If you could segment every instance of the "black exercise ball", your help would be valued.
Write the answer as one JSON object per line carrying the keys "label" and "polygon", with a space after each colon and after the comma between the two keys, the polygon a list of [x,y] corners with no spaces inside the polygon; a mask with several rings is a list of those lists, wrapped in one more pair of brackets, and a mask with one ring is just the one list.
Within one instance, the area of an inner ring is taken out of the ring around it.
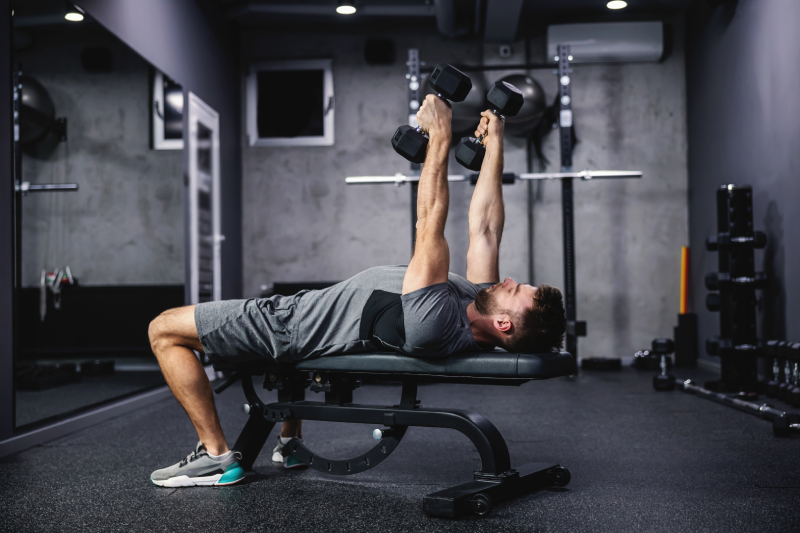
{"label": "black exercise ball", "polygon": [[39,140],[45,136],[50,129],[55,119],[55,109],[53,101],[44,87],[35,79],[29,76],[23,75],[18,78],[22,87],[22,97],[20,109],[20,143],[31,143]]}
{"label": "black exercise ball", "polygon": [[521,74],[514,74],[502,78],[503,81],[517,87],[522,93],[524,98],[524,102],[522,107],[517,115],[512,117],[506,117],[505,126],[505,132],[511,135],[516,136],[524,137],[536,127],[544,114],[547,107],[544,91],[539,83],[531,77]]}

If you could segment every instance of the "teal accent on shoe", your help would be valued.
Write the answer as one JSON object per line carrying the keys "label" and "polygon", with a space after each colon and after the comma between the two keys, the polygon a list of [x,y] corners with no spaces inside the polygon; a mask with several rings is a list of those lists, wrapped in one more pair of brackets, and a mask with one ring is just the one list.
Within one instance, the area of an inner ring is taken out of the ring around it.
{"label": "teal accent on shoe", "polygon": [[225,471],[223,475],[217,482],[217,484],[227,484],[234,483],[239,481],[245,477],[244,471],[238,462],[233,462]]}
{"label": "teal accent on shoe", "polygon": [[300,468],[308,466],[299,460],[296,456],[290,455],[285,458],[284,464],[284,468]]}

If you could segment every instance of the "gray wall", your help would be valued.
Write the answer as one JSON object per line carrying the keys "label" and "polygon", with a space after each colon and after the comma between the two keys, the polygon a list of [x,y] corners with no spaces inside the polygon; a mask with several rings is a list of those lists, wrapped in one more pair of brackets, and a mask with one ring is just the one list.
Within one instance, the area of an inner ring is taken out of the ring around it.
{"label": "gray wall", "polygon": [[[18,54],[26,73],[41,82],[53,99],[57,115],[68,119],[68,140],[51,151],[37,144],[32,156],[23,156],[23,180],[33,183],[76,182],[81,187],[77,193],[31,194],[23,198],[23,286],[39,285],[41,269],[68,266],[83,285],[132,284],[184,284],[183,154],[181,150],[154,150],[150,148],[150,67],[141,57],[103,30],[91,32],[55,31],[51,30],[34,32],[34,47]],[[109,73],[86,73],[80,63],[80,53],[86,46],[101,46],[112,50],[115,68]]]}
{"label": "gray wall", "polygon": [[[756,269],[765,271],[770,278],[770,288],[765,292],[760,334],[766,339],[775,338],[800,341],[800,305],[796,297],[800,292],[800,279],[790,273],[800,271],[800,242],[792,232],[800,225],[800,181],[797,174],[800,167],[800,104],[796,90],[800,83],[800,63],[797,59],[800,42],[797,26],[800,21],[800,4],[794,0],[741,0],[737,3],[717,7],[704,21],[701,13],[696,13],[698,27],[687,60],[691,246],[693,251],[691,299],[693,310],[698,313],[701,344],[707,337],[719,333],[719,316],[705,309],[703,275],[717,269],[717,254],[704,251],[704,238],[716,232],[714,190],[723,183],[747,184],[753,187],[754,228],[768,233],[769,246],[756,254]],[[707,355],[701,347],[701,356],[720,361]]]}
{"label": "gray wall", "polygon": [[220,114],[220,145],[222,196],[222,231],[226,238],[222,247],[222,298],[236,298],[242,294],[241,229],[241,200],[240,89],[236,54],[237,44],[217,1],[205,0],[83,0],[81,7],[145,59],[184,87],[185,91],[192,91]]}
{"label": "gray wall", "polygon": [[[333,57],[336,100],[336,144],[330,147],[276,149],[244,147],[243,218],[245,296],[257,295],[260,285],[272,281],[341,280],[373,265],[408,262],[410,254],[410,194],[407,187],[344,185],[345,176],[408,173],[408,163],[393,152],[388,141],[397,126],[406,120],[405,60],[407,47],[416,47],[427,63],[497,61],[495,48],[470,41],[448,41],[438,35],[419,31],[388,34],[395,41],[399,60],[391,67],[367,66],[363,59],[363,44],[368,35],[353,34],[314,35],[246,34],[241,44],[245,62],[273,58]],[[579,317],[589,322],[589,337],[581,341],[581,355],[632,355],[633,350],[648,347],[652,337],[670,335],[678,309],[680,247],[688,241],[684,66],[681,48],[662,64],[625,64],[609,66],[574,66],[574,112],[580,142],[573,158],[576,169],[642,169],[646,177],[638,182],[606,181],[576,183],[577,284]],[[560,184],[542,183],[534,207],[534,283],[562,284]],[[528,282],[528,185],[505,186],[507,221],[501,253],[501,275]],[[451,207],[446,234],[451,248],[451,270],[462,274],[466,271],[467,210],[473,188],[464,184],[451,185]],[[526,171],[524,141],[508,137],[506,145],[506,171]],[[552,99],[556,91],[554,75],[548,70],[533,73]],[[545,148],[549,159],[558,165],[556,135],[551,135]],[[452,161],[450,173],[465,172]]]}

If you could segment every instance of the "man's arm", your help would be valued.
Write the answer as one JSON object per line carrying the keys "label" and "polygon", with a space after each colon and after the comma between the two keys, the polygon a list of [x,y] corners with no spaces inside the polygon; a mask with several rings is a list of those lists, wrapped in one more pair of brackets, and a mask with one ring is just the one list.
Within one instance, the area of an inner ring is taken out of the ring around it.
{"label": "man's arm", "polygon": [[407,270],[402,287],[402,294],[406,294],[424,287],[447,281],[450,261],[449,248],[444,233],[449,204],[449,191],[447,178],[449,152],[451,136],[451,109],[443,100],[433,95],[428,95],[417,115],[418,123],[430,136],[424,165],[418,186],[417,205],[417,234],[414,255]]}
{"label": "man's arm", "polygon": [[479,136],[489,132],[484,141],[486,152],[469,209],[469,230],[470,242],[467,254],[467,279],[473,283],[497,283],[499,279],[499,249],[504,226],[505,216],[502,192],[503,152],[503,135],[504,125],[503,119],[488,110],[481,114],[482,118],[475,135]]}

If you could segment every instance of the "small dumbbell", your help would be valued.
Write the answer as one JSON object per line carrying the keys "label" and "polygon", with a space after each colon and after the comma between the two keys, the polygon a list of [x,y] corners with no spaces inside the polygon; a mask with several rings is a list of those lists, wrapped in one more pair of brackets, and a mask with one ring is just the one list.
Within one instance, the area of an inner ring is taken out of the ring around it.
{"label": "small dumbbell", "polygon": [[783,360],[784,364],[782,379],[778,386],[777,393],[777,397],[782,400],[787,400],[787,393],[793,388],[792,383],[792,365],[790,360],[786,357],[790,343],[783,340],[779,345],[779,352],[784,356]]}
{"label": "small dumbbell", "polygon": [[676,384],[675,377],[667,373],[667,355],[674,352],[674,343],[671,339],[661,338],[657,338],[652,341],[651,352],[660,356],[660,362],[661,372],[653,377],[653,385],[656,391],[671,391],[675,389]]}
{"label": "small dumbbell", "polygon": [[788,389],[787,397],[786,401],[795,407],[800,407],[800,363],[794,361],[793,366],[793,385],[789,391]]}
{"label": "small dumbbell", "polygon": [[[506,116],[515,116],[520,110],[523,104],[523,96],[520,90],[512,85],[502,81],[497,81],[488,92],[487,99],[490,109],[501,119]],[[461,139],[456,149],[455,157],[460,164],[470,170],[479,171],[485,156],[485,147],[482,143],[485,135],[478,138],[466,137]]]}
{"label": "small dumbbell", "polygon": [[[466,98],[472,87],[472,83],[469,77],[451,65],[442,63],[437,65],[428,78],[428,82],[438,97],[442,99],[450,107],[450,102],[461,102]],[[394,151],[413,163],[423,163],[425,159],[429,137],[419,126],[415,127],[408,125],[403,125],[397,129],[391,140]]]}

